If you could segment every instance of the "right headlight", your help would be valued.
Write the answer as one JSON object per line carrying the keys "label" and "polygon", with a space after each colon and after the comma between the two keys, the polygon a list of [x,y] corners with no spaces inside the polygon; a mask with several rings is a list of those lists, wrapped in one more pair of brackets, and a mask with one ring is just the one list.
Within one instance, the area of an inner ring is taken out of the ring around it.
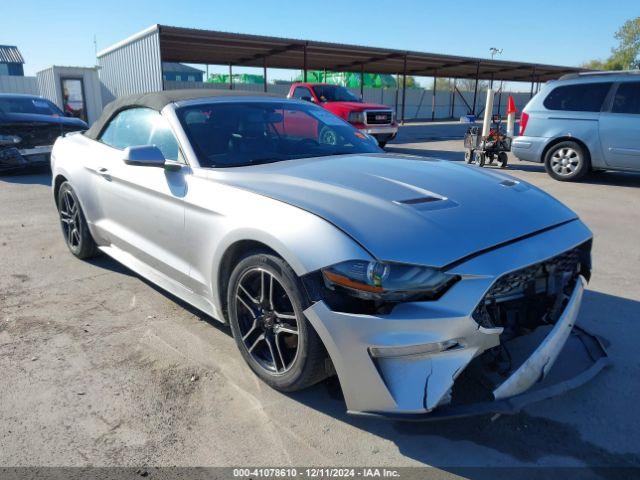
{"label": "right headlight", "polygon": [[372,261],[353,260],[344,262],[321,269],[327,287],[336,290],[341,290],[348,294],[361,299],[395,302],[415,300],[430,300],[438,298],[454,283],[460,278],[456,275],[449,274],[435,268],[416,265],[395,263],[387,263]]}
{"label": "right headlight", "polygon": [[365,123],[365,116],[364,112],[360,111],[361,112],[350,112],[348,116],[348,122],[350,123],[361,124]]}

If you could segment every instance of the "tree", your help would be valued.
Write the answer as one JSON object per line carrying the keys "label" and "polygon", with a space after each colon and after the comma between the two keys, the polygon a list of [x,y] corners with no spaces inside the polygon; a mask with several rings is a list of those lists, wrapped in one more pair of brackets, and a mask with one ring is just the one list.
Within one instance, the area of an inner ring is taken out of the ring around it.
{"label": "tree", "polygon": [[614,49],[612,57],[615,63],[622,65],[624,69],[633,69],[640,68],[640,16],[633,19],[629,20],[615,33],[615,38],[620,42],[618,47]]}
{"label": "tree", "polygon": [[[455,86],[460,91],[468,91],[473,92],[475,89],[475,79],[456,79]],[[438,77],[436,80],[436,87],[437,91],[451,91],[453,88],[453,79],[448,78]],[[489,88],[490,82],[486,80],[480,80],[478,83],[478,92],[486,91]],[[493,84],[495,90],[499,82]],[[432,81],[429,88],[433,88],[433,82]]]}
{"label": "tree", "polygon": [[612,53],[610,57],[604,60],[598,59],[591,60],[583,64],[582,67],[599,70],[619,70],[636,69],[640,68],[640,16],[625,22],[620,29],[616,32],[615,37],[619,42],[618,46],[612,49]]}

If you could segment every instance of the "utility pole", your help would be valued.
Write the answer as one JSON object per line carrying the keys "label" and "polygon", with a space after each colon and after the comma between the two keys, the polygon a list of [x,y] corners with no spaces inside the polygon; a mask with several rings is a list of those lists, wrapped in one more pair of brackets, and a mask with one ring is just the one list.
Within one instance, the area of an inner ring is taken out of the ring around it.
{"label": "utility pole", "polygon": [[503,50],[502,48],[491,47],[489,50],[490,50],[491,58],[493,60],[495,56],[495,55],[499,55],[502,54]]}

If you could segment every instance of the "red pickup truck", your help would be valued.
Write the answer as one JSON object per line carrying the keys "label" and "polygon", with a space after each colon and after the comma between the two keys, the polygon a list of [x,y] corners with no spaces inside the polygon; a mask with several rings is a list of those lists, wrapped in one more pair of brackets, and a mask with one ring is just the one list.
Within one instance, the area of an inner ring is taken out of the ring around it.
{"label": "red pickup truck", "polygon": [[360,130],[372,136],[377,140],[380,147],[384,147],[386,143],[396,137],[398,130],[398,125],[393,110],[385,105],[365,103],[345,87],[330,84],[310,83],[293,83],[287,97],[313,102],[321,106],[350,123]]}

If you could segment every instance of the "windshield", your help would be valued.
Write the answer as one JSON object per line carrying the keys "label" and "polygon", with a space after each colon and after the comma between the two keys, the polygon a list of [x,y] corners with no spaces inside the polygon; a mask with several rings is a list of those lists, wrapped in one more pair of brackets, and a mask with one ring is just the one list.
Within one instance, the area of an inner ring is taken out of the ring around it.
{"label": "windshield", "polygon": [[319,100],[322,102],[355,102],[362,103],[361,99],[346,88],[341,86],[331,85],[317,85],[312,87],[314,92]]}
{"label": "windshield", "polygon": [[181,107],[176,112],[202,167],[232,167],[302,158],[344,154],[381,152],[375,141],[331,113],[312,104],[272,101],[267,102],[247,101],[241,102],[219,102]]}
{"label": "windshield", "polygon": [[0,97],[0,113],[10,114],[8,113],[35,114],[53,116],[65,116],[59,108],[49,101],[45,99],[36,97],[19,97]]}

